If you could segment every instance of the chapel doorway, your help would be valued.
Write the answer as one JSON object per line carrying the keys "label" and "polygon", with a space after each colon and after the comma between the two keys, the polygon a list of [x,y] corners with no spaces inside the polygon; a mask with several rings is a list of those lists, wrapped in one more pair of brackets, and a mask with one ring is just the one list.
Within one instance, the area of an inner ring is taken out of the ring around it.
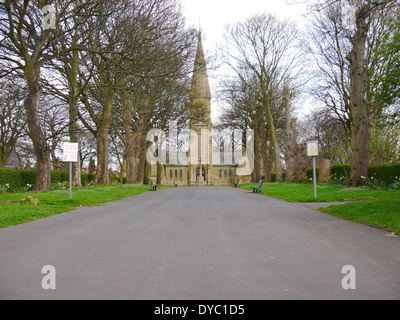
{"label": "chapel doorway", "polygon": [[204,168],[205,167],[199,167],[196,172],[196,181],[199,182],[205,182],[206,180],[206,172]]}

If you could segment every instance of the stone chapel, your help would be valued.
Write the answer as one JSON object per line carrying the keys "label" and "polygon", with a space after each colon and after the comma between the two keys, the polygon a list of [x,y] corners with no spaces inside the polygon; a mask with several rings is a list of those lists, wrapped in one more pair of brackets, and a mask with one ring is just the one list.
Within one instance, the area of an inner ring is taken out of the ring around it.
{"label": "stone chapel", "polygon": [[[238,165],[234,161],[243,155],[231,151],[228,157],[220,152],[213,149],[212,132],[211,107],[211,93],[206,61],[203,49],[201,31],[199,33],[197,49],[192,78],[190,94],[190,110],[191,114],[190,119],[189,128],[197,133],[198,138],[190,143],[189,152],[189,163],[185,165],[177,164],[163,164],[162,177],[162,185],[167,185],[172,186],[175,184],[181,186],[185,185],[192,186],[217,185],[231,185],[240,178],[240,183],[246,183],[251,181],[250,175],[246,176],[237,176]],[[157,175],[157,165],[152,165],[149,169],[149,178],[155,182]]]}

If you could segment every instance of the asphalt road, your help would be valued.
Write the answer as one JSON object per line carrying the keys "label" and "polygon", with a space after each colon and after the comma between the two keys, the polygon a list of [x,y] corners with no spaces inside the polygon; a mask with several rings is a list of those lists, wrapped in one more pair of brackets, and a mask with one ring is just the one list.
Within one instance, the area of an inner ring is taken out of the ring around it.
{"label": "asphalt road", "polygon": [[[0,230],[0,299],[95,299],[170,300],[174,299],[215,300],[352,299],[400,299],[400,238],[385,231],[335,218],[300,204],[291,204],[248,191],[229,187],[186,187],[151,192],[98,207],[86,208],[18,226]],[[354,265],[356,289],[343,290],[343,266]],[[47,275],[41,271],[44,265],[54,266],[56,289],[44,290],[41,282]]]}

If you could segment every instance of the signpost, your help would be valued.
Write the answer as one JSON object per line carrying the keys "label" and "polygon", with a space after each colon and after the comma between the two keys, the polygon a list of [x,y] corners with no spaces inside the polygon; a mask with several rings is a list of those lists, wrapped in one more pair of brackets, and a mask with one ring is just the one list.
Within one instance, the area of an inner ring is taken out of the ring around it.
{"label": "signpost", "polygon": [[309,157],[313,157],[313,172],[314,192],[314,197],[317,198],[317,184],[316,165],[316,158],[319,154],[318,146],[318,142],[316,141],[311,141],[307,143],[307,153]]}
{"label": "signpost", "polygon": [[78,143],[69,143],[65,142],[64,144],[63,153],[63,161],[65,162],[69,162],[69,199],[72,199],[72,163],[77,163],[78,161]]}

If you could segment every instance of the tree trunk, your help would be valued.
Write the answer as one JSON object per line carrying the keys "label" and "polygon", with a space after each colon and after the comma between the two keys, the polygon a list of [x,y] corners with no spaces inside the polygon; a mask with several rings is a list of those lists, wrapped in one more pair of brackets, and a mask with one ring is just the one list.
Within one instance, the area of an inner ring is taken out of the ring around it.
{"label": "tree trunk", "polygon": [[137,164],[136,153],[134,149],[133,142],[133,138],[129,138],[131,139],[127,141],[127,148],[126,169],[126,183],[129,184],[135,184],[138,182],[137,175]]}
{"label": "tree trunk", "polygon": [[[78,101],[75,97],[70,100],[69,112],[70,114],[69,132],[70,138],[70,142],[78,143],[78,153],[80,149],[79,134],[79,128],[77,123],[78,119]],[[80,188],[82,187],[81,180],[81,160],[79,156],[78,157],[77,162],[72,164],[72,183],[73,187]]]}
{"label": "tree trunk", "polygon": [[331,174],[331,164],[330,160],[326,159],[321,159],[319,163],[319,175],[318,182],[321,183],[325,183],[329,181],[329,178]]}
{"label": "tree trunk", "polygon": [[132,120],[131,104],[129,100],[124,101],[123,121],[125,132],[125,137],[126,159],[126,184],[135,184],[138,182],[137,177],[137,165],[135,145],[135,138],[131,128]]}
{"label": "tree trunk", "polygon": [[304,178],[306,174],[307,166],[307,143],[297,144],[297,164],[295,172],[296,182],[296,183],[300,184],[300,183],[304,182]]}
{"label": "tree trunk", "polygon": [[162,166],[164,166],[160,163],[157,163],[157,182],[155,182],[159,185],[163,184],[162,183]]}
{"label": "tree trunk", "polygon": [[362,186],[365,182],[368,175],[368,159],[370,135],[370,126],[368,112],[368,105],[366,99],[366,88],[367,68],[365,60],[366,44],[368,29],[365,10],[363,7],[357,15],[357,26],[355,35],[351,39],[353,46],[352,50],[349,55],[351,84],[351,103],[353,119],[353,145],[352,162],[351,177],[349,181],[349,187],[355,187]]}
{"label": "tree trunk", "polygon": [[281,180],[282,176],[282,170],[281,161],[280,148],[276,133],[275,125],[274,124],[270,102],[268,101],[266,104],[266,109],[267,121],[270,131],[270,133],[272,145],[274,149],[274,160],[276,175],[276,181],[277,181]]}
{"label": "tree trunk", "polygon": [[148,183],[149,185],[149,164],[150,166],[149,161],[148,163],[144,157],[144,162],[143,179],[143,184],[147,185]]}
{"label": "tree trunk", "polygon": [[146,100],[141,106],[139,113],[139,123],[137,131],[134,135],[134,143],[135,151],[139,160],[138,163],[137,179],[139,184],[146,183],[146,179],[145,170],[147,160],[146,159],[147,146],[146,137],[146,133],[147,111],[148,104]]}
{"label": "tree trunk", "polygon": [[105,126],[98,129],[96,137],[97,141],[97,166],[95,179],[96,183],[100,185],[105,184],[110,184],[108,167],[109,161],[109,149],[108,134],[109,128]]}
{"label": "tree trunk", "polygon": [[109,173],[109,139],[108,141],[109,128],[111,124],[113,107],[113,103],[116,91],[116,89],[110,89],[109,91],[105,90],[106,101],[104,102],[102,119],[97,124],[97,132],[96,136],[97,142],[97,167],[96,176],[95,180],[97,184],[110,184]]}
{"label": "tree trunk", "polygon": [[144,177],[145,165],[146,161],[145,158],[145,154],[142,152],[140,152],[139,155],[138,168],[137,179],[139,184],[144,184],[145,176]]}
{"label": "tree trunk", "polygon": [[28,95],[25,101],[25,107],[29,131],[34,147],[37,164],[37,176],[32,190],[40,192],[42,191],[46,192],[50,191],[51,179],[51,174],[50,151],[48,147],[46,139],[40,127],[39,112],[39,104],[41,93],[41,88],[39,84],[39,73],[31,68],[27,67],[26,76],[28,87]]}
{"label": "tree trunk", "polygon": [[267,142],[266,133],[265,118],[262,105],[258,105],[257,108],[257,115],[259,123],[259,130],[260,140],[259,138],[260,146],[259,151],[263,161],[262,163],[265,176],[265,181],[267,182],[271,182],[271,170],[270,159],[269,150]]}
{"label": "tree trunk", "polygon": [[[79,139],[78,114],[78,101],[79,97],[78,80],[78,52],[74,50],[71,66],[70,92],[69,103],[69,128],[70,142],[78,143],[78,153],[80,149]],[[72,164],[72,183],[73,187],[80,188],[82,187],[81,180],[81,160],[78,156],[78,162]]]}
{"label": "tree trunk", "polygon": [[290,92],[289,87],[285,86],[284,98],[285,102],[286,124],[286,148],[285,152],[286,172],[286,182],[290,182],[294,174],[294,147],[293,143],[294,131],[294,123],[290,113]]}

